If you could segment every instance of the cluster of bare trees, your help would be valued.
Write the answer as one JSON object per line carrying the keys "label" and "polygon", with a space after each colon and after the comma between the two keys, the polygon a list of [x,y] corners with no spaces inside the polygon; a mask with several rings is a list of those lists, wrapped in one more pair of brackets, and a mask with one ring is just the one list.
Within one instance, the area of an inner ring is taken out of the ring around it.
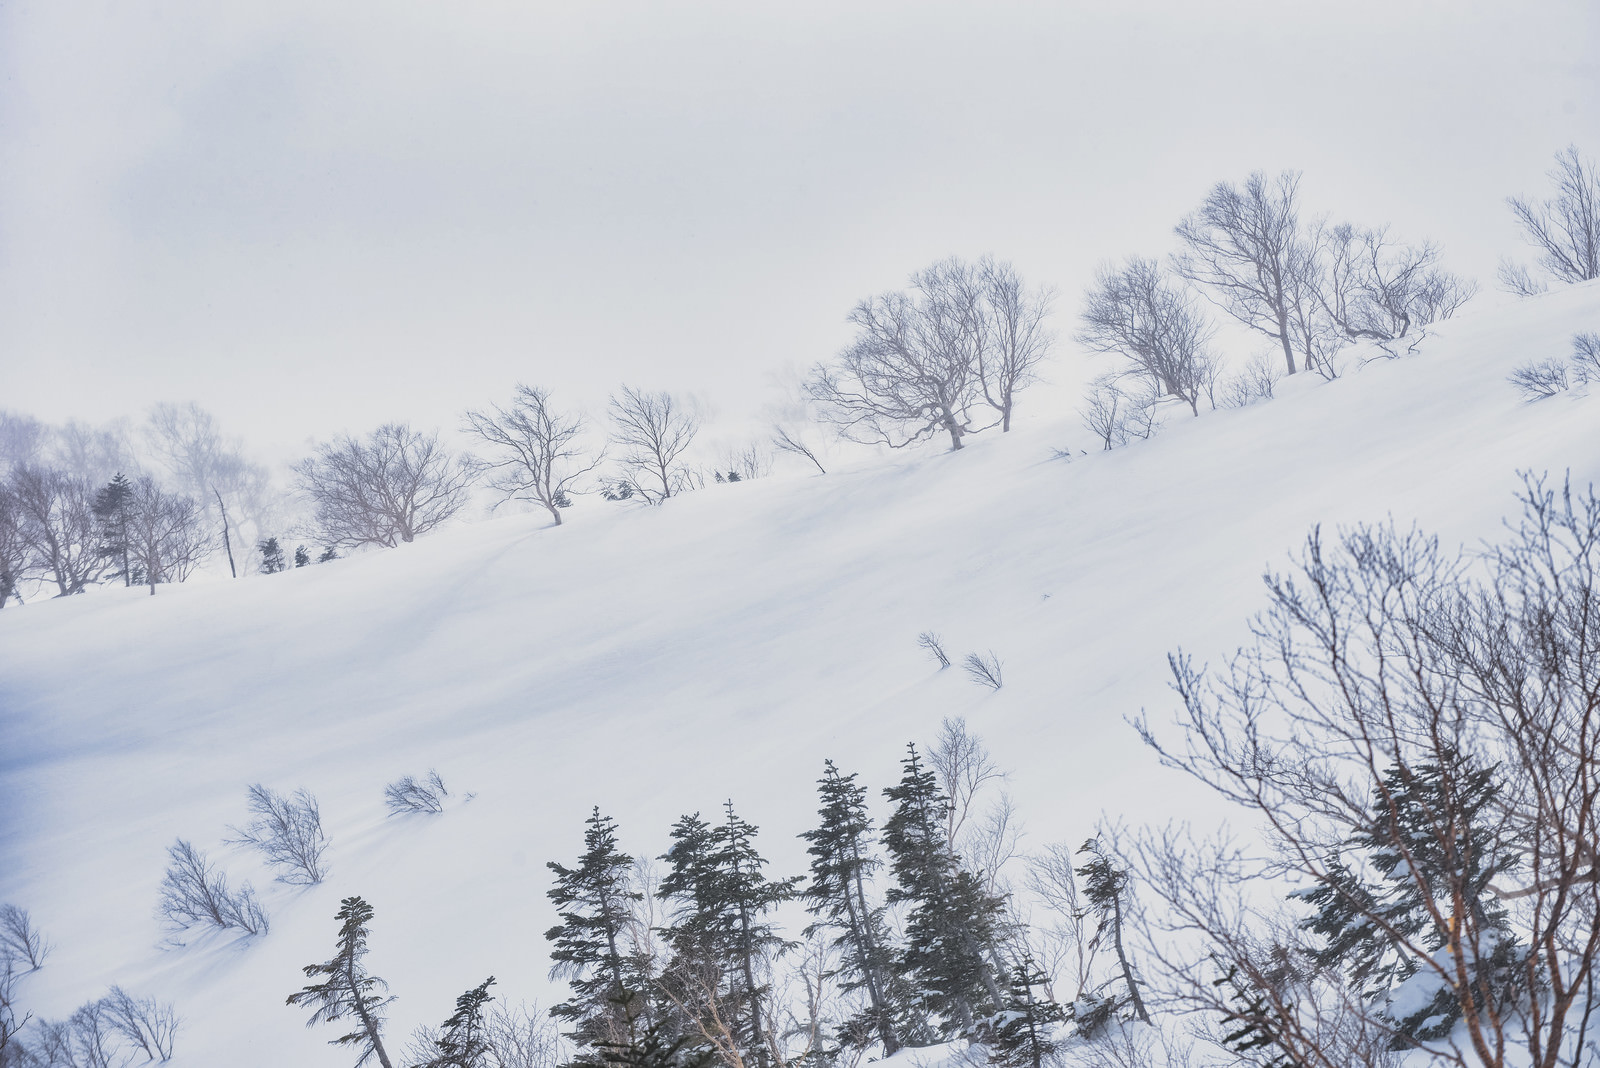
{"label": "cluster of bare trees", "polygon": [[1548,175],[1554,194],[1543,201],[1525,197],[1508,197],[1508,204],[1524,236],[1536,252],[1539,273],[1508,258],[1501,261],[1498,278],[1508,291],[1526,296],[1546,291],[1550,282],[1573,283],[1600,278],[1600,173],[1593,159],[1585,158],[1574,144],[1558,154]]}
{"label": "cluster of bare trees", "polygon": [[[912,274],[909,287],[862,300],[849,315],[857,336],[832,364],[817,365],[805,386],[821,415],[848,439],[898,448],[935,436],[948,435],[951,449],[960,449],[966,436],[997,425],[1009,431],[1019,393],[1034,381],[1054,339],[1044,323],[1053,299],[1049,290],[1028,288],[1010,264],[986,257],[972,264],[952,257]],[[779,437],[781,447],[817,459],[789,433]]]}
{"label": "cluster of bare trees", "polygon": [[1267,576],[1268,608],[1253,621],[1254,641],[1220,671],[1202,670],[1180,653],[1171,658],[1175,687],[1183,706],[1175,733],[1139,724],[1161,757],[1255,817],[1267,841],[1196,837],[1181,828],[1120,835],[1120,854],[1150,907],[1136,912],[1142,961],[1160,1004],[1208,1016],[1231,1046],[1264,1064],[1397,1066],[1402,1061],[1493,1068],[1590,1064],[1600,1057],[1600,856],[1600,522],[1600,496],[1528,476],[1520,497],[1522,512],[1499,543],[1467,556],[1447,554],[1435,539],[1388,524],[1354,528],[1328,540],[1314,531],[1290,573]]}
{"label": "cluster of bare trees", "polygon": [[[1439,267],[1440,251],[1433,243],[1410,244],[1396,239],[1388,230],[1302,217],[1299,173],[1287,171],[1273,178],[1257,171],[1241,183],[1220,182],[1174,230],[1180,246],[1166,263],[1138,256],[1100,269],[1084,300],[1076,339],[1091,351],[1122,357],[1115,369],[1097,379],[1082,413],[1086,425],[1107,449],[1152,434],[1157,422],[1153,409],[1164,397],[1178,400],[1198,416],[1201,402],[1241,405],[1271,397],[1277,375],[1312,370],[1330,379],[1338,374],[1337,353],[1361,340],[1392,357],[1415,351],[1430,324],[1450,316],[1475,294],[1476,286]],[[1259,360],[1225,380],[1213,347],[1214,330],[1198,303],[1201,297],[1245,328],[1271,341],[1279,354],[1279,372]]]}

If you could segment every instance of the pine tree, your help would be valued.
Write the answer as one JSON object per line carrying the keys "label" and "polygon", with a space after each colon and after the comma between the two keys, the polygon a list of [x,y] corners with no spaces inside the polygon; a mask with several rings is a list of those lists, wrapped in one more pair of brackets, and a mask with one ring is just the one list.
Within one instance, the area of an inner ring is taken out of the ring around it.
{"label": "pine tree", "polygon": [[993,1020],[987,1039],[990,1050],[990,1063],[1010,1068],[1042,1068],[1043,1061],[1059,1047],[1051,1032],[1065,1021],[1068,1015],[1062,1006],[1048,997],[1041,999],[1035,994],[1035,989],[1047,986],[1049,979],[1029,955],[1011,969],[1000,1012]]}
{"label": "pine tree", "polygon": [[296,547],[293,556],[294,567],[299,568],[307,566],[311,563],[311,559],[309,551],[305,545],[301,544]]}
{"label": "pine tree", "polygon": [[711,1068],[715,1063],[715,1053],[697,1036],[679,1033],[668,1039],[666,1023],[656,1023],[647,1028],[637,1037],[625,1042],[609,1041],[597,1043],[564,1068]]}
{"label": "pine tree", "polygon": [[330,1041],[331,1045],[354,1046],[358,1054],[357,1068],[375,1056],[382,1068],[393,1068],[381,1040],[384,1007],[394,999],[379,994],[388,985],[379,977],[368,975],[362,962],[367,950],[368,925],[373,917],[373,908],[359,896],[342,899],[340,911],[334,917],[341,921],[336,955],[327,963],[304,966],[303,971],[308,978],[325,977],[322,982],[309,985],[286,999],[287,1005],[316,1007],[307,1026],[354,1018],[354,1030]]}
{"label": "pine tree", "polygon": [[331,546],[327,546],[317,558],[317,563],[323,563],[338,559],[339,557],[335,547]]}
{"label": "pine tree", "polygon": [[766,863],[753,846],[757,828],[736,816],[731,800],[725,804],[725,822],[713,828],[695,815],[683,817],[672,830],[674,844],[662,858],[671,866],[659,889],[675,906],[674,923],[662,933],[675,953],[668,981],[675,999],[693,1015],[701,1028],[722,1032],[753,1068],[769,1068],[771,1058],[764,1011],[768,988],[761,978],[771,957],[788,947],[773,924],[762,919],[776,905],[795,896],[796,879],[769,881],[762,871]]}
{"label": "pine tree", "polygon": [[1124,949],[1122,936],[1128,877],[1127,872],[1115,865],[1111,857],[1096,839],[1089,839],[1078,853],[1088,854],[1090,859],[1075,872],[1084,878],[1083,895],[1089,909],[1097,915],[1098,923],[1092,944],[1098,944],[1109,926],[1114,950],[1136,1018],[1148,1024],[1149,1018],[1141,996],[1138,983]]}
{"label": "pine tree", "polygon": [[1249,1057],[1251,1063],[1259,1064],[1263,1068],[1309,1068],[1290,1047],[1273,1021],[1266,994],[1252,989],[1236,964],[1230,966],[1222,977],[1212,983],[1215,987],[1227,986],[1232,992],[1228,1000],[1234,1007],[1222,1015],[1222,1025],[1234,1028],[1222,1036],[1221,1043],[1227,1049]]}
{"label": "pine tree", "polygon": [[133,573],[130,561],[130,545],[129,524],[134,494],[134,484],[119,471],[108,484],[96,493],[92,505],[92,512],[98,521],[101,556],[116,560],[121,565],[117,573],[123,578],[125,586],[133,585]]}
{"label": "pine tree", "polygon": [[259,568],[260,574],[274,574],[284,571],[287,567],[283,551],[276,537],[272,537],[258,543],[258,549],[262,557],[262,561]]}
{"label": "pine tree", "polygon": [[970,1034],[976,1019],[998,1007],[1003,998],[986,956],[997,940],[1004,899],[988,894],[977,876],[962,869],[949,849],[944,825],[949,800],[941,793],[934,773],[923,766],[912,744],[899,785],[885,789],[885,796],[897,806],[882,831],[896,885],[888,893],[888,902],[909,904],[902,967],[920,984],[928,1008],[944,1019],[946,1033]]}
{"label": "pine tree", "polygon": [[862,1019],[846,1024],[845,1033],[862,1033],[881,1043],[885,1055],[891,1055],[903,1044],[896,1023],[909,1012],[900,982],[893,972],[892,949],[882,906],[872,906],[866,896],[866,881],[882,862],[872,853],[872,822],[867,812],[865,789],[857,784],[855,774],[841,775],[830,759],[817,786],[821,800],[819,827],[800,836],[810,843],[807,852],[812,858],[810,884],[802,895],[808,911],[819,919],[804,932],[808,937],[824,928],[840,932],[831,944],[842,951],[843,964],[838,971],[841,992],[865,991],[869,1003]]}
{"label": "pine tree", "polygon": [[634,1019],[647,1011],[646,978],[638,976],[623,948],[627,927],[633,921],[634,907],[642,898],[630,879],[633,859],[617,848],[615,823],[595,808],[586,823],[583,855],[574,869],[550,861],[546,866],[556,874],[556,885],[546,893],[557,909],[562,923],[544,933],[553,944],[551,977],[568,976],[574,997],[551,1008],[551,1017],[572,1023],[568,1036],[580,1046],[632,1038]]}
{"label": "pine tree", "polygon": [[434,1041],[438,1054],[415,1068],[486,1068],[491,1047],[485,1034],[483,1018],[484,1006],[494,999],[488,993],[488,987],[496,983],[492,975],[485,982],[457,997],[455,1012],[442,1024],[442,1034]]}
{"label": "pine tree", "polygon": [[[1515,855],[1498,847],[1489,828],[1498,789],[1493,768],[1477,768],[1461,754],[1447,750],[1443,760],[1409,766],[1399,762],[1387,770],[1373,797],[1371,825],[1351,836],[1348,846],[1363,853],[1382,881],[1370,883],[1340,857],[1331,858],[1327,876],[1313,888],[1294,894],[1318,910],[1302,926],[1324,938],[1315,958],[1322,966],[1340,966],[1373,1001],[1387,1000],[1423,966],[1411,947],[1419,946],[1430,953],[1470,951],[1460,943],[1463,925],[1477,932],[1490,952],[1467,968],[1479,1000],[1504,1001],[1517,987],[1523,950],[1517,945],[1504,908],[1488,888],[1495,876],[1516,865]],[[1431,1001],[1392,1021],[1404,1041],[1444,1038],[1460,1017],[1460,999],[1445,985]],[[1446,914],[1444,925],[1436,918],[1436,909]]]}

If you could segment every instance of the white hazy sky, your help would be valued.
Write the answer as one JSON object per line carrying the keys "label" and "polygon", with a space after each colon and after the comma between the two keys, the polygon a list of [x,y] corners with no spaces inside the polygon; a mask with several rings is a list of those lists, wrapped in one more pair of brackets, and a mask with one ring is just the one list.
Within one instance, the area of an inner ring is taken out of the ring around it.
{"label": "white hazy sky", "polygon": [[828,357],[844,343],[849,306],[941,255],[994,253],[1062,291],[1062,335],[1097,260],[1170,249],[1170,227],[1216,181],[1259,169],[1301,168],[1307,207],[1441,241],[1450,266],[1487,284],[1500,254],[1524,255],[1502,198],[1541,190],[1552,153],[1571,142],[1600,155],[1600,5],[1593,0],[1399,0],[1041,3],[536,3],[531,0],[0,0],[0,405],[50,419],[137,416],[155,401],[196,399],[269,454],[289,455],[311,437],[399,418],[437,425],[527,379],[595,408],[617,380],[700,393],[728,415],[755,410],[775,369]]}

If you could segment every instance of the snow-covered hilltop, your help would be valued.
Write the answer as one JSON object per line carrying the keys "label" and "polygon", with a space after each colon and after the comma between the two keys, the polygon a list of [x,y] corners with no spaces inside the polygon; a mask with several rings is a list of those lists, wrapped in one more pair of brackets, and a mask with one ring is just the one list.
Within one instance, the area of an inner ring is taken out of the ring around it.
{"label": "snow-covered hilltop", "polygon": [[[245,582],[105,590],[0,613],[0,900],[25,907],[55,946],[43,968],[22,980],[22,1005],[55,1019],[114,985],[173,1003],[183,1019],[174,1065],[347,1065],[351,1059],[283,999],[303,984],[302,966],[328,957],[340,898],[359,894],[375,907],[370,963],[392,986],[391,1033],[444,1019],[456,995],[493,974],[501,997],[550,1003],[562,989],[548,980],[549,860],[572,862],[592,805],[616,819],[624,851],[658,855],[677,816],[735,801],[778,875],[801,874],[824,758],[860,775],[879,810],[907,741],[931,741],[944,717],[962,716],[993,752],[1026,830],[1022,851],[1085,839],[1103,814],[1136,824],[1186,818],[1208,827],[1230,815],[1188,780],[1160,768],[1123,717],[1169,718],[1166,654],[1181,645],[1203,660],[1228,653],[1263,600],[1258,576],[1301,542],[1310,528],[1393,516],[1463,545],[1498,536],[1523,470],[1600,483],[1600,384],[1527,403],[1506,378],[1518,364],[1565,355],[1575,332],[1600,329],[1600,283],[1586,283],[1500,308],[1467,307],[1408,358],[1355,364],[1335,382],[1298,374],[1268,403],[1177,418],[1153,439],[1099,453],[1071,414],[1029,413],[1012,433],[978,435],[958,454],[931,447],[833,471],[719,485],[651,507],[583,502],[558,529],[537,513],[454,527],[409,545]],[[281,884],[250,849],[225,845],[253,783],[315,793],[331,838],[328,879],[311,888]],[[207,851],[234,881],[252,881],[272,926],[260,937],[168,932],[154,914],[169,847],[179,837]],[[384,784],[436,768],[450,792],[440,815],[389,817]],[[995,692],[928,661],[916,639],[938,631],[953,655],[994,653],[1005,685]]]}

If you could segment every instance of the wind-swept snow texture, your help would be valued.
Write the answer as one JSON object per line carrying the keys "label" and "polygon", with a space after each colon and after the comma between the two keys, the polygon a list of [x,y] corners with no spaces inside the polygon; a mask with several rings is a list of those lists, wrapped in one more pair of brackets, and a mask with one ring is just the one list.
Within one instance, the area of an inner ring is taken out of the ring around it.
{"label": "wind-swept snow texture", "polygon": [[[393,1045],[418,1022],[438,1023],[460,992],[495,974],[501,996],[549,1001],[545,860],[573,861],[591,805],[615,817],[630,853],[661,853],[675,817],[733,799],[780,874],[800,872],[824,757],[877,788],[894,782],[905,742],[930,740],[943,716],[964,715],[1006,768],[1032,844],[1082,841],[1102,812],[1132,821],[1217,820],[1226,814],[1146,753],[1123,718],[1147,708],[1158,723],[1167,717],[1166,654],[1178,645],[1213,661],[1240,642],[1266,566],[1281,564],[1312,527],[1394,516],[1468,545],[1496,535],[1524,469],[1600,481],[1600,386],[1526,404],[1505,378],[1518,362],[1566,354],[1574,331],[1600,329],[1600,286],[1591,284],[1451,320],[1411,359],[1372,362],[1331,383],[1300,374],[1265,405],[1177,419],[1156,439],[1100,454],[1073,416],[1021,411],[1017,432],[976,436],[961,453],[899,453],[837,473],[718,485],[650,509],[585,500],[561,529],[532,514],[463,526],[401,548],[262,578],[161,588],[158,597],[116,589],[1,612],[0,899],[28,908],[56,946],[44,969],[21,984],[24,1007],[55,1019],[114,984],[175,1003],[184,1020],[175,1065],[341,1066],[351,1059],[283,999],[305,982],[299,967],[331,956],[340,897],[360,893],[376,907],[369,966],[393,985]],[[235,880],[252,879],[273,919],[267,936],[165,935],[154,913],[167,847],[179,835],[210,851]],[[277,884],[255,855],[222,842],[254,782],[315,793],[332,838],[329,879],[310,889]],[[384,783],[437,767],[451,792],[442,815],[386,816]],[[927,660],[916,637],[933,629],[955,657],[993,649],[1003,662],[1004,688],[993,692]]]}

